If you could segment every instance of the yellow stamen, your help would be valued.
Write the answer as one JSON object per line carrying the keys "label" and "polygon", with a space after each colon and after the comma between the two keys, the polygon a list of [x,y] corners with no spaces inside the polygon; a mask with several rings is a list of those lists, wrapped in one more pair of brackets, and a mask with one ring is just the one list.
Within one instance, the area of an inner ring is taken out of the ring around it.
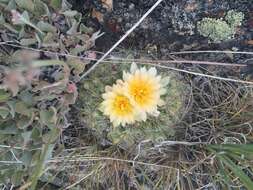
{"label": "yellow stamen", "polygon": [[145,82],[147,81],[137,80],[133,80],[129,85],[130,89],[130,93],[134,98],[134,99],[139,105],[143,105],[147,104],[150,100],[153,90],[152,86],[149,86],[149,84]]}
{"label": "yellow stamen", "polygon": [[117,95],[117,97],[115,97],[113,104],[113,110],[114,110],[116,114],[123,116],[125,116],[129,114],[130,113],[132,113],[133,107],[130,103],[129,99],[125,96],[121,95]]}

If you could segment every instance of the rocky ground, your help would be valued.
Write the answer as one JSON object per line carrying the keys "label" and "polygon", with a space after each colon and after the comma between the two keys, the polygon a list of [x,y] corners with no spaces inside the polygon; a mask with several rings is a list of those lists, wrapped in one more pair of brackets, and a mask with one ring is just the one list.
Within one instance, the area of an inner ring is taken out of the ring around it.
{"label": "rocky ground", "polygon": [[[226,49],[235,47],[241,50],[250,50],[252,45],[253,33],[253,23],[252,16],[253,6],[251,2],[246,0],[230,1],[218,1],[214,0],[204,1],[197,1],[193,0],[185,1],[180,1],[168,0],[162,2],[150,15],[124,42],[122,47],[127,48],[132,48],[138,50],[145,50],[145,48],[156,46],[156,49],[160,56],[164,56],[167,52],[190,49]],[[143,0],[138,1],[134,0],[118,0],[113,2],[113,7],[112,12],[103,7],[103,3],[99,0],[93,1],[88,0],[83,3],[76,1],[73,7],[88,14],[95,10],[103,14],[103,22],[94,17],[87,20],[87,24],[95,28],[105,31],[105,35],[97,43],[97,48],[100,49],[105,50],[109,47],[137,21],[156,1],[154,0],[147,1]],[[196,23],[205,17],[221,18],[230,9],[245,13],[245,18],[242,25],[237,32],[236,39],[224,43],[214,44],[208,44],[208,40],[205,38],[200,36],[196,28]]]}

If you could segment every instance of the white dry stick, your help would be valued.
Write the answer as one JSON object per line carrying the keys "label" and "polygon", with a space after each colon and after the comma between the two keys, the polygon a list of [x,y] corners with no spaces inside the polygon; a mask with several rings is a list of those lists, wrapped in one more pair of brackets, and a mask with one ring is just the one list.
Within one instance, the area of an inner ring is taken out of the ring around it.
{"label": "white dry stick", "polygon": [[[237,64],[221,62],[200,61],[190,60],[158,60],[140,59],[129,59],[113,57],[110,57],[102,61],[108,63],[113,63],[113,61],[125,61],[141,63],[169,63],[167,64],[173,63],[177,63],[182,64],[180,63],[199,64],[207,65],[222,66],[226,66],[241,67],[248,66],[245,64]],[[20,48],[37,52],[41,52],[57,56],[63,56],[80,59],[85,60],[94,61],[98,61],[99,59],[92,58],[79,56],[74,55],[65,53],[54,52],[45,50],[32,48],[24,46],[13,44],[7,43],[3,43],[3,44],[8,46]],[[100,54],[104,54],[105,53],[99,52]],[[0,44],[1,46],[1,41]]]}
{"label": "white dry stick", "polygon": [[[189,71],[187,70],[179,69],[175,68],[162,65],[154,64],[149,64],[145,63],[145,64],[158,67],[171,70],[179,72],[187,73],[193,75],[205,77],[214,79],[226,81],[231,82],[247,84],[252,86],[253,84],[253,82],[251,81],[238,80],[238,79],[227,78],[216,76],[204,74],[196,72]],[[142,64],[144,63],[139,63]]]}
{"label": "white dry stick", "polygon": [[[236,64],[226,63],[212,62],[204,61],[184,60],[152,60],[132,59],[127,59],[111,58],[113,61],[117,60],[134,61],[140,64],[152,65],[152,66],[173,70],[178,72],[182,72],[190,74],[195,75],[221,80],[232,82],[242,83],[246,84],[253,85],[253,82],[249,81],[238,80],[236,79],[226,78],[215,76],[199,73],[175,68],[162,65],[158,63],[183,63],[200,64],[215,65],[220,66],[234,66],[239,67],[248,66],[245,64]],[[76,58],[80,58],[84,60],[93,60],[98,62],[101,59],[86,58],[73,55],[69,54],[53,52],[44,50],[36,49],[18,45],[6,43],[2,43],[2,44],[10,46],[34,51],[38,52],[42,52],[51,54],[64,56]],[[245,54],[249,54],[253,53],[253,52],[241,52],[239,53]],[[111,63],[110,58],[108,62],[108,60],[102,61],[105,62]],[[153,64],[156,63],[157,63],[157,64]]]}
{"label": "white dry stick", "polygon": [[120,40],[119,40],[104,54],[91,68],[80,77],[80,80],[87,76],[87,75],[95,69],[98,65],[99,64],[116,48],[128,35],[134,31],[147,16],[164,0],[158,0],[146,13],[142,16],[138,22],[121,37]]}
{"label": "white dry stick", "polygon": [[5,45],[9,43],[13,43],[15,41],[6,41],[4,42],[0,42],[0,45]]}
{"label": "white dry stick", "polygon": [[[20,45],[13,44],[7,43],[3,43],[2,45],[6,45],[8,46],[15,47],[27,50],[29,50],[37,52],[42,52],[44,53],[53,55],[58,56],[64,56],[73,58],[77,58],[85,60],[90,60],[92,61],[97,59],[87,58],[83,57],[70,54],[64,53],[55,52],[46,50],[38,49],[33,48]],[[1,45],[1,42],[0,44]]]}
{"label": "white dry stick", "polygon": [[[109,57],[105,60],[102,62],[111,63],[114,61],[125,61],[141,63],[169,63],[177,63],[182,64],[180,63],[199,64],[207,65],[222,66],[226,66],[241,67],[248,66],[245,64],[237,64],[222,62],[215,62],[205,61],[185,60],[159,60],[139,59],[129,59],[113,57]],[[80,59],[84,60],[97,61],[100,59],[86,57],[78,56],[70,54],[64,53],[55,52],[39,49],[32,48],[15,44],[7,43],[1,43],[0,41],[0,44],[19,48],[33,51],[37,52],[41,52],[57,56],[63,56]],[[243,54],[248,54],[252,52],[246,52]],[[105,53],[99,52],[96,53],[103,54]]]}
{"label": "white dry stick", "polygon": [[220,50],[198,50],[194,51],[186,51],[172,52],[168,54],[172,55],[187,54],[191,54],[206,53],[221,53],[236,54],[240,54],[253,55],[253,52],[237,51],[232,51],[224,50],[226,51]]}
{"label": "white dry stick", "polygon": [[155,147],[156,148],[166,145],[170,146],[173,145],[184,145],[188,146],[201,145],[205,145],[209,143],[207,142],[194,142],[178,141],[164,141],[160,142],[157,146],[156,144]]}
{"label": "white dry stick", "polygon": [[1,160],[0,159],[0,164],[12,165],[15,164],[23,164],[23,162],[19,161],[9,161],[5,160],[7,161],[3,160],[5,161]]}
{"label": "white dry stick", "polygon": [[4,145],[0,145],[0,148],[10,148],[11,150],[11,148],[23,150],[25,149],[21,147],[15,147]]}
{"label": "white dry stick", "polygon": [[127,59],[117,58],[113,58],[110,60],[122,61],[126,61],[140,63],[163,63],[167,64],[171,63],[171,64],[173,63],[178,64],[176,63],[183,64],[181,63],[198,64],[208,65],[221,66],[227,66],[240,67],[244,67],[248,65],[244,64],[239,64],[220,62],[203,61],[187,60],[157,60],[139,59]]}

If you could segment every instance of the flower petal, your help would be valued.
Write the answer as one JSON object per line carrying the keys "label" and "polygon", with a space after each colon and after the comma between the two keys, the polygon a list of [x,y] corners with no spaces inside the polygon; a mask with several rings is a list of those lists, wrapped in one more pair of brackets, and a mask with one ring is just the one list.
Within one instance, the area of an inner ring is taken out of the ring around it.
{"label": "flower petal", "polygon": [[151,115],[156,116],[154,117],[158,117],[160,113],[158,110],[156,110],[152,112]]}
{"label": "flower petal", "polygon": [[170,81],[170,77],[165,77],[161,79],[161,82],[162,86],[167,86],[168,85]]}
{"label": "flower petal", "polygon": [[137,64],[134,62],[131,64],[130,71],[131,73],[135,73],[135,72],[138,68]]}
{"label": "flower petal", "polygon": [[105,92],[109,92],[112,91],[112,87],[110,86],[105,86]]}
{"label": "flower petal", "polygon": [[154,67],[153,67],[149,69],[148,73],[153,76],[156,76],[157,72],[156,68]]}
{"label": "flower petal", "polygon": [[102,94],[103,99],[104,99],[99,108],[99,110],[103,112],[103,114],[109,117],[111,122],[113,123],[113,126],[124,125],[132,123],[136,121],[137,113],[136,109],[133,106],[131,101],[125,94],[125,89],[124,84],[125,84],[122,80],[118,80],[116,84],[115,84],[111,87],[106,87],[107,91],[106,93]]}

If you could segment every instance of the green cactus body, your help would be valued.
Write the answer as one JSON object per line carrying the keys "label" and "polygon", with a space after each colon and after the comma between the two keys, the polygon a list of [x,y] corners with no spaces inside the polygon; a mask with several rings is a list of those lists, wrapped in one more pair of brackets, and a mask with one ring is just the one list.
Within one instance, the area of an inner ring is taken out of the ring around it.
{"label": "green cactus body", "polygon": [[117,79],[121,79],[123,70],[129,70],[131,63],[103,63],[96,68],[96,70],[90,75],[89,79],[84,81],[80,94],[79,105],[83,105],[82,114],[83,119],[87,124],[88,126],[93,128],[103,136],[102,131],[110,131],[106,134],[113,144],[120,144],[127,147],[131,146],[135,143],[147,140],[157,141],[169,138],[174,135],[174,131],[172,127],[176,122],[178,122],[181,116],[181,110],[184,104],[184,95],[186,91],[185,85],[180,81],[178,76],[168,70],[164,71],[158,71],[160,75],[171,78],[167,88],[167,93],[162,98],[165,102],[165,106],[159,107],[160,115],[156,117],[149,116],[146,122],[136,122],[135,124],[126,126],[113,127],[108,118],[102,115],[99,109],[99,106],[102,101],[101,95],[104,93],[104,89],[106,85],[112,85]]}

